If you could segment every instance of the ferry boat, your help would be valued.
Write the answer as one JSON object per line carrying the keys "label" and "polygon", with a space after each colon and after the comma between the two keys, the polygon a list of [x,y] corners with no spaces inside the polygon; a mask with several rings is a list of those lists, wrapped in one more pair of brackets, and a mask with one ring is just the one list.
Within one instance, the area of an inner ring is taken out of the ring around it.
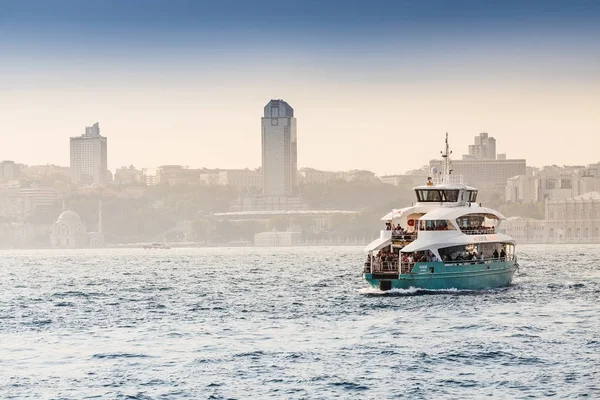
{"label": "ferry boat", "polygon": [[445,150],[442,154],[442,172],[433,170],[425,185],[414,188],[417,201],[412,206],[392,211],[381,219],[386,222],[386,230],[380,231],[380,237],[364,248],[368,254],[364,267],[364,278],[373,287],[383,290],[416,288],[425,289],[460,289],[473,290],[509,286],[518,267],[514,239],[497,230],[504,217],[498,212],[477,203],[478,190],[463,183],[462,176],[452,175],[448,137],[447,133]]}

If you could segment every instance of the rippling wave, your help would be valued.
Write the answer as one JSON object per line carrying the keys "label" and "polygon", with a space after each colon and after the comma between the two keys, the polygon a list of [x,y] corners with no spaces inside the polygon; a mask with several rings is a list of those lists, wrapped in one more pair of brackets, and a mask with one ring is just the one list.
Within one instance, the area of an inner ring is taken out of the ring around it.
{"label": "rippling wave", "polygon": [[384,292],[368,287],[360,275],[364,255],[360,248],[279,248],[177,249],[153,252],[138,250],[10,251],[0,252],[0,398],[31,399],[121,399],[340,398],[344,399],[383,398],[431,399],[446,398],[600,398],[600,246],[519,246],[521,267],[512,287],[481,291],[409,289]]}

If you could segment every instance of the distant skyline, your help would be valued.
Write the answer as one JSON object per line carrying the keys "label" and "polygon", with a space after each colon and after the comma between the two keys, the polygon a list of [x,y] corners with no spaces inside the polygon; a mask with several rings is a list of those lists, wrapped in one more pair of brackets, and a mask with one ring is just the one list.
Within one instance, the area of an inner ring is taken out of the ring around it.
{"label": "distant skyline", "polygon": [[380,175],[401,173],[424,165],[441,151],[446,131],[456,158],[467,152],[474,136],[485,131],[497,139],[497,151],[511,158],[525,158],[531,166],[596,163],[600,155],[600,1],[507,1],[490,6],[488,2],[470,1],[440,2],[377,1],[319,2],[172,1],[134,0],[121,2],[37,1],[0,1],[0,55],[0,160],[10,159],[27,164],[69,164],[69,137],[83,134],[85,127],[99,121],[103,136],[109,137],[108,166],[112,171],[123,165],[153,168],[163,164],[180,164],[192,167],[255,168],[261,165],[260,117],[268,100],[282,98],[294,106],[298,127],[298,166],[330,170],[369,169]]}

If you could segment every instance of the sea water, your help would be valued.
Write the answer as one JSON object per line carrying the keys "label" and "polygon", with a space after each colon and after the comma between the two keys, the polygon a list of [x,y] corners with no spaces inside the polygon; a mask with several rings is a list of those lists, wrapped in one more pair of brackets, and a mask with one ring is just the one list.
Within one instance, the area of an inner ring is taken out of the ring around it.
{"label": "sea water", "polygon": [[439,291],[401,290],[384,293],[369,288],[360,275],[365,257],[360,247],[341,247],[157,249],[0,251],[0,398],[31,399],[265,399],[397,398],[418,399],[463,398],[600,398],[600,245],[518,246],[520,268],[511,287],[479,291]]}

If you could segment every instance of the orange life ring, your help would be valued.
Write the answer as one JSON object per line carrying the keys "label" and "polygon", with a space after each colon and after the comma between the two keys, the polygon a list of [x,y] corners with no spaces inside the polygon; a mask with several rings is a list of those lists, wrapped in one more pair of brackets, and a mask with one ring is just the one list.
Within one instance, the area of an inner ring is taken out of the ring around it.
{"label": "orange life ring", "polygon": [[415,223],[413,219],[411,219],[407,221],[408,226],[412,226],[410,227],[414,226],[414,222]]}

